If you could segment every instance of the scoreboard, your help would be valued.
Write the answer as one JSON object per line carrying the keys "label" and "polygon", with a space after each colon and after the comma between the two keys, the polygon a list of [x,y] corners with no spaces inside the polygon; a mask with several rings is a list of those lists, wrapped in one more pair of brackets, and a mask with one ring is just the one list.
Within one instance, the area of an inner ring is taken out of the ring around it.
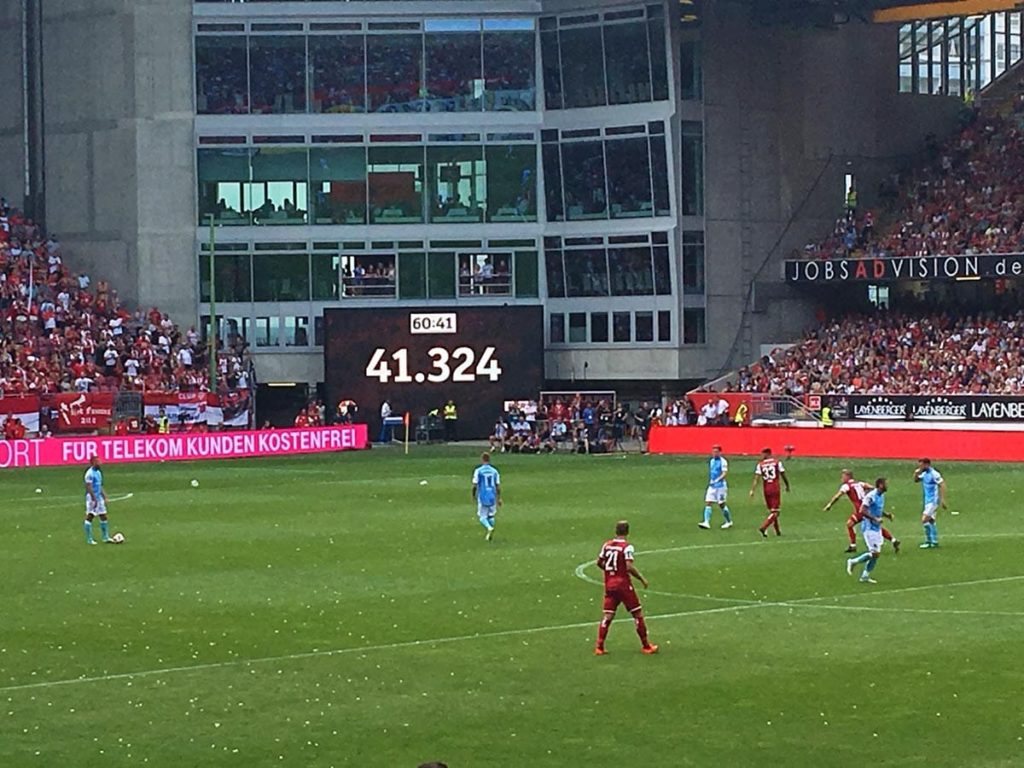
{"label": "scoreboard", "polygon": [[346,397],[355,400],[367,421],[379,428],[379,407],[386,398],[396,413],[409,412],[413,421],[435,408],[440,411],[450,398],[457,404],[459,438],[488,436],[506,400],[535,399],[543,386],[543,315],[541,306],[460,307],[456,308],[341,308],[324,310],[325,388],[331,405]]}

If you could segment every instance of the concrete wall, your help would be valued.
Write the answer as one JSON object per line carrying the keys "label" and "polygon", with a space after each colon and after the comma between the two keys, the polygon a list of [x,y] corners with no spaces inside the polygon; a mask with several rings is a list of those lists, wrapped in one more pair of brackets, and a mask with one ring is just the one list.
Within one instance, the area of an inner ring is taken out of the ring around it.
{"label": "concrete wall", "polygon": [[0,67],[6,86],[6,96],[3,110],[0,110],[0,195],[5,196],[14,206],[22,207],[24,200],[25,173],[24,118],[22,85],[23,73],[22,6],[21,0],[7,0],[0,4]]}
{"label": "concrete wall", "polygon": [[[752,24],[743,4],[714,0],[705,4],[704,40],[705,106],[707,309],[708,345],[704,354],[683,353],[682,375],[712,375],[725,368],[743,364],[756,356],[759,343],[797,338],[812,320],[814,301],[780,283],[780,262],[796,248],[827,233],[843,209],[843,175],[849,171],[858,177],[861,205],[870,205],[882,177],[919,150],[927,133],[947,134],[954,129],[960,105],[956,100],[898,94],[896,29],[854,22],[835,30],[768,27]],[[755,277],[759,282],[753,313],[745,313],[747,290]]]}
{"label": "concrete wall", "polygon": [[47,224],[64,242],[70,264],[110,280],[126,302],[160,306],[181,322],[190,323],[195,315],[193,149],[191,70],[191,0],[65,0],[44,4],[43,45],[46,65],[44,82]]}

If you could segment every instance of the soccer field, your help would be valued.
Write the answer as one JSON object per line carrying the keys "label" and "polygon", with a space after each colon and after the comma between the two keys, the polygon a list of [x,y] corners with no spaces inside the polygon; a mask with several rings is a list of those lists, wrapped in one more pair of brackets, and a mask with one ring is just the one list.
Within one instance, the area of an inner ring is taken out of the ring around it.
{"label": "soccer field", "polygon": [[[391,450],[276,460],[104,467],[113,531],[125,532],[126,545],[87,547],[82,540],[82,468],[2,474],[6,525],[0,555],[6,586],[0,637],[0,766],[408,766],[439,759],[453,768],[504,766],[1015,766],[1024,764],[1024,668],[1019,662],[1024,619],[1024,531],[1021,527],[1024,466],[941,463],[954,515],[939,513],[940,549],[919,551],[921,497],[910,462],[856,461],[858,479],[889,476],[888,506],[905,550],[897,557],[887,548],[869,586],[844,572],[846,498],[827,514],[820,510],[838,486],[841,461],[795,459],[786,464],[794,491],[784,498],[783,537],[763,541],[757,531],[764,505],[746,498],[755,459],[731,460],[732,530],[697,530],[707,476],[704,460],[643,456],[497,456],[505,498],[495,542],[485,543],[468,488],[478,452],[465,448],[427,448],[407,457]],[[612,626],[605,658],[592,655],[602,593],[593,559],[618,518],[630,519],[639,568],[652,582],[643,602],[657,656],[643,656],[631,622],[623,616]]]}

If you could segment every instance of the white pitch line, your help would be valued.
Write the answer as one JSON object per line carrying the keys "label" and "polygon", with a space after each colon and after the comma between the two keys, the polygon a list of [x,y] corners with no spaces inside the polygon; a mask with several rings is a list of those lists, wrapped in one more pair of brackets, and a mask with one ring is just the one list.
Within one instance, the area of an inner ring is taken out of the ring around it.
{"label": "white pitch line", "polygon": [[806,604],[793,604],[794,608],[817,610],[831,610],[861,612],[875,612],[950,615],[987,616],[1024,618],[1024,612],[945,609],[927,609],[896,607],[862,606],[827,604]]}
{"label": "white pitch line", "polygon": [[[84,683],[102,682],[251,665],[275,663],[306,659],[448,644],[469,641],[528,635],[572,629],[592,627],[597,623],[592,621],[505,630],[492,632],[355,647],[312,651],[285,655],[230,660],[185,666],[159,668],[111,675],[89,676],[0,687],[0,694]],[[1024,575],[935,584],[878,591],[867,591],[786,601],[753,602],[736,605],[652,615],[645,617],[648,621],[742,611],[759,608],[784,607],[801,607],[800,604],[824,600],[873,595],[893,594],[933,589],[950,588],[1024,580]]]}
{"label": "white pitch line", "polygon": [[[55,497],[50,497],[43,499],[37,497],[21,500],[22,501],[45,501],[49,502],[57,499],[80,500],[84,500],[85,494],[79,495]],[[33,505],[33,510],[46,509],[53,509],[66,507],[70,505],[63,503],[48,503],[44,504]],[[107,498],[108,503],[123,501],[134,497],[135,493],[128,493]]]}

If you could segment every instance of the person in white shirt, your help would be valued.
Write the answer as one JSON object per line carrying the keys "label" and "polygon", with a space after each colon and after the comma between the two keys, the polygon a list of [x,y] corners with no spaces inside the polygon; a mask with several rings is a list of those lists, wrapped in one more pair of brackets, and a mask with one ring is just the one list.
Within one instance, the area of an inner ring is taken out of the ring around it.
{"label": "person in white shirt", "polygon": [[381,423],[381,430],[379,438],[379,443],[388,443],[392,440],[391,427],[387,421],[392,414],[392,409],[389,401],[385,399],[382,404],[380,409]]}
{"label": "person in white shirt", "polygon": [[729,410],[730,406],[728,401],[724,397],[720,397],[716,406],[716,422],[725,426],[728,422]]}
{"label": "person in white shirt", "polygon": [[705,426],[714,423],[718,415],[717,404],[709,399],[701,408],[698,420],[698,426]]}
{"label": "person in white shirt", "polygon": [[187,369],[192,367],[193,360],[192,353],[189,347],[182,347],[177,354],[178,361],[183,367]]}

